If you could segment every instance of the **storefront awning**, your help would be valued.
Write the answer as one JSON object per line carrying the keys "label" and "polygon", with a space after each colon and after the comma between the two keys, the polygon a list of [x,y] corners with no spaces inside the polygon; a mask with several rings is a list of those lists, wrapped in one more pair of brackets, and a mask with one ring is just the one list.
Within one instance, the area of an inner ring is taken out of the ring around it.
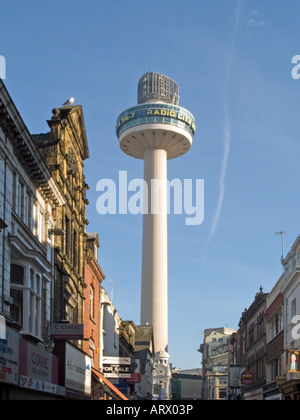
{"label": "storefront awning", "polygon": [[128,400],[128,399],[124,394],[119,391],[117,387],[112,384],[102,373],[97,370],[93,368],[92,367],[92,372],[106,385],[107,385],[114,394],[118,397],[123,400]]}

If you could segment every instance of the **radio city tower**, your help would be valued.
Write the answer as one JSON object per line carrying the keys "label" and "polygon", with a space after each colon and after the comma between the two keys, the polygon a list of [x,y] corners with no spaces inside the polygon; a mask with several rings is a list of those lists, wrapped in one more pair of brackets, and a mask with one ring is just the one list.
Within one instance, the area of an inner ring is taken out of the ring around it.
{"label": "radio city tower", "polygon": [[168,351],[168,281],[167,246],[167,160],[179,157],[186,153],[190,149],[195,129],[195,121],[193,115],[185,109],[178,106],[179,97],[178,92],[178,85],[171,79],[161,74],[151,72],[147,72],[141,78],[138,84],[138,105],[127,109],[118,116],[116,127],[116,131],[121,149],[130,156],[144,160],[144,179],[148,188],[148,194],[144,191],[143,232],[142,267],[141,312],[141,325],[149,324],[153,326],[154,349],[156,354],[159,352],[162,358],[169,358]]}

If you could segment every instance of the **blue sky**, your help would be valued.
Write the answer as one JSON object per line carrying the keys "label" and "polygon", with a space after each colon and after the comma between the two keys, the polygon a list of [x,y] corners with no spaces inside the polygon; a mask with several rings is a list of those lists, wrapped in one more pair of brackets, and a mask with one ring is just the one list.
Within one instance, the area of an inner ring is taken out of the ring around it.
{"label": "blue sky", "polygon": [[150,2],[143,0],[50,0],[0,0],[0,54],[6,58],[6,85],[31,133],[45,132],[54,107],[59,107],[70,95],[83,107],[91,158],[85,162],[86,181],[89,185],[88,229],[99,233],[101,244],[99,261],[106,275],[105,288],[111,293],[110,279],[114,278],[114,302],[121,317],[139,324],[142,232],[142,217],[129,215],[99,215],[96,210],[98,179],[111,178],[117,182],[119,170],[128,171],[128,180],[143,177],[143,162],[121,153],[115,133],[116,118],[123,110],[136,104],[138,79],[148,70],[165,74],[179,83],[180,104],[195,115],[197,129],[192,148],[187,154],[168,163],[168,179],[178,178],[205,179],[205,219],[200,226],[185,226],[185,215],[170,215],[168,220],[169,264],[169,345],[170,361],[183,369],[200,367],[201,357],[197,351],[205,328],[225,326],[237,328],[241,312],[252,303],[255,294],[262,285],[265,292],[270,291],[280,275],[281,238],[274,232],[286,230],[285,247],[287,252],[299,233],[300,173],[299,157],[300,147],[300,81],[292,78],[292,57],[300,53],[299,0],[265,0],[154,0]]}

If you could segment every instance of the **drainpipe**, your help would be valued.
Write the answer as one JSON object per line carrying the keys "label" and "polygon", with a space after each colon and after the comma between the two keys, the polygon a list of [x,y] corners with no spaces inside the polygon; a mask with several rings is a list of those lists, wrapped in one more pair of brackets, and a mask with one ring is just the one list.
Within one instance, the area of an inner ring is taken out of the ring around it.
{"label": "drainpipe", "polygon": [[[6,238],[6,233],[4,228],[3,232],[2,249],[2,312],[4,312],[4,298],[5,282],[4,278],[5,266],[5,258]],[[6,159],[5,157],[4,164],[4,191],[3,196],[4,194],[3,207],[4,205],[3,212],[3,219],[5,223],[6,215],[6,194],[7,186],[6,188],[7,174],[7,166]]]}

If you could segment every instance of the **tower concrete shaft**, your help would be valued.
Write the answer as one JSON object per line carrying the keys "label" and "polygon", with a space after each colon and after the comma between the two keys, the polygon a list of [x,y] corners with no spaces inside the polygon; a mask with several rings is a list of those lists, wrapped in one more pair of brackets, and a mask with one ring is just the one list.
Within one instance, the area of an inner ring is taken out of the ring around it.
{"label": "tower concrete shaft", "polygon": [[144,154],[144,179],[148,188],[148,197],[145,197],[148,207],[148,213],[143,214],[143,239],[142,262],[142,281],[141,304],[141,324],[149,324],[153,326],[154,347],[156,352],[161,351],[168,352],[168,270],[167,247],[167,154],[166,150],[160,149],[147,149]]}

